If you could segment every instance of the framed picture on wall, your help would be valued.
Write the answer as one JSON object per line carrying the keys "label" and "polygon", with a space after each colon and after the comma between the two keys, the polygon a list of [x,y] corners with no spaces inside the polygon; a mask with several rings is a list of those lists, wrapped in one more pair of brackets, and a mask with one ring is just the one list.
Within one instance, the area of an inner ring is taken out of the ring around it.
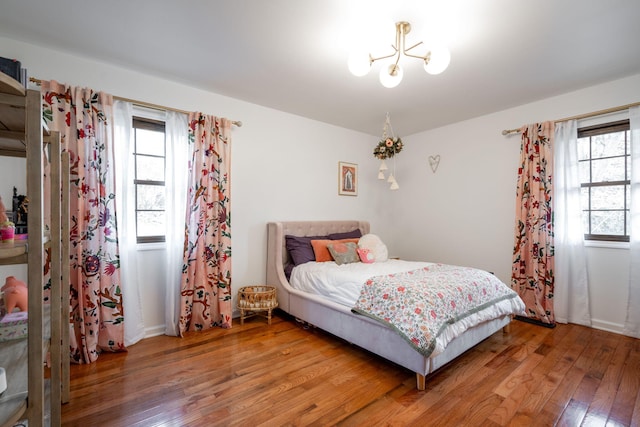
{"label": "framed picture on wall", "polygon": [[353,196],[357,196],[358,178],[358,168],[357,164],[350,163],[344,162],[339,162],[339,189],[338,194],[341,195]]}

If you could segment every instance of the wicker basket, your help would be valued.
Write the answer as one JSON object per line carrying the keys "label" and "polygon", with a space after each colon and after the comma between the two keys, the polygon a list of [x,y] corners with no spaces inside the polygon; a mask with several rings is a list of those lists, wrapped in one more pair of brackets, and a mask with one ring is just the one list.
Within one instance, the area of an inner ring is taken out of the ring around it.
{"label": "wicker basket", "polygon": [[[278,306],[276,291],[276,287],[259,285],[260,286],[250,286],[239,288],[237,303],[241,316],[241,324],[243,324],[246,318],[257,315],[262,315],[268,319],[268,324],[271,324],[271,316],[272,310]],[[262,313],[266,311],[266,315]]]}

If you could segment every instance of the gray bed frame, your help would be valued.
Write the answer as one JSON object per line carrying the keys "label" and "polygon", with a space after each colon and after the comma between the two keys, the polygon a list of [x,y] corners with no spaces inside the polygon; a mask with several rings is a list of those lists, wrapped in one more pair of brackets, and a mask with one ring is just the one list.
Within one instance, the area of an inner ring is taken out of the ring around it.
{"label": "gray bed frame", "polygon": [[412,371],[416,373],[417,386],[418,390],[424,390],[426,385],[426,376],[501,329],[506,330],[511,319],[509,315],[480,324],[451,341],[443,352],[433,357],[424,357],[397,333],[390,328],[370,318],[352,313],[349,307],[327,300],[322,297],[297,290],[291,287],[284,273],[284,266],[291,262],[285,244],[285,235],[306,236],[314,236],[351,231],[359,228],[363,235],[370,232],[369,223],[364,221],[298,221],[296,222],[271,222],[267,224],[268,232],[268,241],[266,279],[268,285],[277,287],[277,293],[279,308],[298,319],[317,327]]}

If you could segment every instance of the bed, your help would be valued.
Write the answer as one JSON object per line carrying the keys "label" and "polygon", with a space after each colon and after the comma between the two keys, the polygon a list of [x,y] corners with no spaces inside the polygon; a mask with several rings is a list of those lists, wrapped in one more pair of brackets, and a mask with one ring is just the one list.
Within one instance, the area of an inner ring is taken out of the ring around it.
{"label": "bed", "polygon": [[350,306],[333,301],[323,296],[293,288],[284,270],[293,263],[287,250],[285,236],[324,236],[337,233],[346,233],[358,228],[363,235],[370,233],[369,223],[365,221],[296,221],[292,222],[271,222],[267,224],[268,238],[266,278],[268,285],[276,286],[279,308],[297,319],[308,323],[412,371],[416,373],[416,385],[419,390],[424,390],[426,385],[426,376],[433,372],[480,342],[502,329],[506,330],[512,318],[512,314],[505,314],[485,321],[468,329],[460,335],[452,339],[441,352],[426,355],[419,351],[393,328],[370,317],[354,312]]}

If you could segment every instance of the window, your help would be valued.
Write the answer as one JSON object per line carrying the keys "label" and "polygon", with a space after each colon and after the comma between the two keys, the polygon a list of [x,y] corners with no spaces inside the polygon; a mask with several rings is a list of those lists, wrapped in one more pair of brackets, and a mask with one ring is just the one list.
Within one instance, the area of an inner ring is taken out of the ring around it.
{"label": "window", "polygon": [[139,117],[133,117],[133,123],[134,143],[133,152],[135,163],[134,183],[135,187],[136,233],[138,243],[165,242],[165,165],[166,161],[165,132],[165,122]]}
{"label": "window", "polygon": [[623,241],[629,241],[630,176],[630,143],[629,120],[615,122],[578,129],[578,151],[581,188],[581,201],[583,213],[583,226],[586,240]]}

